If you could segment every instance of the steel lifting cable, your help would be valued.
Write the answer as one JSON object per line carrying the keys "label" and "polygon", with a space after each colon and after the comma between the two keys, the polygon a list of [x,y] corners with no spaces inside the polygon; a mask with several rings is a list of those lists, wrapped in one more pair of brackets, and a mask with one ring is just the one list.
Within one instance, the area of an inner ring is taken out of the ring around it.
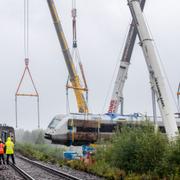
{"label": "steel lifting cable", "polygon": [[69,79],[69,75],[66,83],[66,114],[69,114],[70,112],[69,98],[68,86],[70,85],[68,85]]}
{"label": "steel lifting cable", "polygon": [[[16,129],[18,126],[18,121],[17,123],[18,117],[18,108],[17,97],[19,96],[23,96],[36,97],[37,99],[37,108],[38,124],[38,128],[40,128],[40,119],[39,102],[39,94],[37,90],[34,82],[28,65],[29,65],[29,51],[28,53],[29,47],[29,0],[24,0],[24,48],[25,64],[25,68],[23,72],[23,74],[18,85],[15,95],[15,107],[16,125]],[[30,78],[34,91],[34,93],[22,93],[20,92],[20,88],[21,86],[26,73],[27,72]]]}
{"label": "steel lifting cable", "polygon": [[[79,67],[83,82],[84,87],[83,90],[84,91],[86,92],[86,101],[88,105],[88,88],[87,83],[84,72],[83,67],[80,56],[78,49],[77,40],[76,22],[77,13],[76,4],[76,0],[72,0],[72,8],[71,12],[72,18],[72,33],[73,37],[72,50],[72,54],[73,60],[77,62],[76,64],[77,64],[75,68],[77,69],[75,70],[79,69],[76,67]],[[70,112],[69,100],[68,95],[68,90],[69,88],[73,88],[73,87],[69,85],[69,75],[67,80],[66,87],[66,92],[67,110],[65,111]],[[80,90],[82,90],[81,88]]]}

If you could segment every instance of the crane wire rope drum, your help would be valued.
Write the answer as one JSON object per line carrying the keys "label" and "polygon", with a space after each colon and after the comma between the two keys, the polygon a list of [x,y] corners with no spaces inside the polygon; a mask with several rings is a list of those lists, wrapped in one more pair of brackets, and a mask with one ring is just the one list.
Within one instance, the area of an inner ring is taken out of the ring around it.
{"label": "crane wire rope drum", "polygon": [[[72,33],[73,37],[72,50],[72,58],[75,64],[76,71],[78,71],[78,67],[79,68],[82,81],[79,83],[84,86],[81,90],[85,91],[86,95],[85,100],[86,98],[86,102],[88,105],[88,89],[87,82],[85,76],[84,69],[81,61],[80,54],[78,49],[77,40],[77,36],[76,23],[77,13],[76,4],[76,0],[72,0],[72,8],[71,12],[72,18]],[[68,98],[69,94],[68,92],[69,88],[75,89],[76,87],[71,86],[73,85],[69,85],[70,79],[68,75],[66,86],[66,100],[67,104],[66,108],[67,108],[66,112],[69,113],[70,113],[69,97]]]}
{"label": "crane wire rope drum", "polygon": [[[25,64],[25,68],[22,75],[16,91],[15,96],[15,108],[16,126],[17,129],[18,125],[18,103],[17,101],[19,96],[24,97],[24,96],[28,97],[36,97],[37,99],[37,110],[38,124],[38,128],[40,128],[40,119],[39,102],[39,94],[37,90],[31,74],[29,67],[29,51],[28,53],[29,47],[29,0],[24,0],[24,46]],[[34,92],[32,93],[21,93],[20,89],[26,73],[27,72],[28,74],[33,87]]]}

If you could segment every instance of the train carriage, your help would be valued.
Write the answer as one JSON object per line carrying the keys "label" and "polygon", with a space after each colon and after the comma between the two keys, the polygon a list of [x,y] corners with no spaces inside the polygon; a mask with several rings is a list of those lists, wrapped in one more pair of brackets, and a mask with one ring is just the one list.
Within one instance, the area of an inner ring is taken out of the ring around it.
{"label": "train carriage", "polygon": [[12,141],[15,142],[15,132],[13,127],[5,125],[0,124],[0,138],[1,138],[3,143],[5,143],[7,139],[7,137],[11,137]]}

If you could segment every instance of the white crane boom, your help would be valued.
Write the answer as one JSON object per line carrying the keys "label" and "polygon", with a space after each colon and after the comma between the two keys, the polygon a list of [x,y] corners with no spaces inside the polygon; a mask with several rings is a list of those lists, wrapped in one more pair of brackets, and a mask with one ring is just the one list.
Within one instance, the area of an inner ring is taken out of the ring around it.
{"label": "white crane boom", "polygon": [[170,139],[176,137],[178,132],[178,130],[174,115],[173,114],[166,89],[165,87],[165,83],[158,62],[158,60],[153,42],[153,41],[148,30],[148,28],[140,6],[139,0],[128,0],[128,3],[130,10],[132,16],[137,30],[140,42],[149,72],[151,85],[155,93],[162,118],[165,128],[167,135]]}
{"label": "white crane boom", "polygon": [[[108,113],[117,113],[118,109],[121,103],[121,114],[123,114],[123,90],[125,82],[127,78],[128,69],[130,64],[130,61],[132,53],[136,38],[137,34],[137,32],[136,28],[133,23],[133,19],[129,29],[125,45],[121,60],[118,72],[114,86],[114,87],[111,100],[110,101],[109,110],[108,108]],[[141,0],[141,1],[140,5],[142,10],[144,9],[145,1],[147,0]]]}

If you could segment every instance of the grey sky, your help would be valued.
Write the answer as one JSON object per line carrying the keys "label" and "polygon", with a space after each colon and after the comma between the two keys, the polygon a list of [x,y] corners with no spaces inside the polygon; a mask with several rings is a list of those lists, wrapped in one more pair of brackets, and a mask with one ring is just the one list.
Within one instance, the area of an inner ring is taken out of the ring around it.
{"label": "grey sky", "polygon": [[[89,100],[90,110],[94,113],[101,113],[106,111],[110,99],[109,95],[106,101],[105,100],[116,64],[122,52],[121,50],[128,28],[131,18],[128,6],[126,0],[98,0],[94,1],[90,0],[77,0],[78,17],[77,24],[79,50],[86,74],[89,88]],[[30,0],[30,47],[29,51],[30,63],[30,69],[40,95],[40,112],[42,129],[46,127],[54,115],[61,113],[66,113],[66,105],[65,86],[67,78],[67,71],[60,47],[57,38],[49,11],[46,0]],[[15,126],[14,96],[16,89],[24,68],[23,27],[23,0],[14,1],[10,0],[1,2],[0,11],[0,21],[1,25],[0,32],[0,55],[1,59],[0,72],[0,80],[1,84],[0,95],[1,102],[0,115],[0,122]],[[179,54],[180,30],[179,11],[180,3],[178,0],[165,1],[161,0],[147,0],[144,12],[166,70],[173,91],[175,95],[180,78],[180,73],[179,69],[180,65]],[[148,73],[142,51],[137,42],[134,50],[124,93],[125,99],[125,112],[130,113],[134,112],[151,113],[151,96]],[[18,102],[19,106],[18,114],[19,128],[32,129],[37,127],[36,104],[36,99],[21,97]],[[72,39],[71,16],[71,0],[56,1],[56,4],[69,45],[71,48]],[[73,93],[71,91],[70,100],[72,111],[76,112],[76,104]],[[27,81],[23,87],[30,87]],[[113,86],[113,82],[110,91],[110,96]],[[175,112],[175,105],[173,107]],[[103,108],[105,102],[105,108]]]}

